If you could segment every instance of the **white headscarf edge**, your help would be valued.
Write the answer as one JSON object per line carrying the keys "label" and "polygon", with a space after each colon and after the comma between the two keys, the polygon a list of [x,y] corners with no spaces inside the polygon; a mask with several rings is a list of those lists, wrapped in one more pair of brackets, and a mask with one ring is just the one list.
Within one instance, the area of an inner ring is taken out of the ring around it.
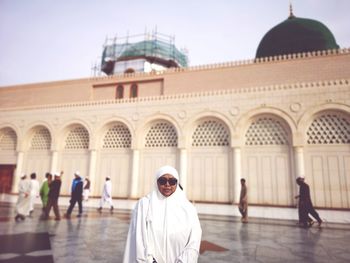
{"label": "white headscarf edge", "polygon": [[179,175],[176,169],[173,167],[169,165],[166,165],[160,168],[159,169],[156,174],[156,180],[157,180],[162,176],[166,174],[170,174],[174,177],[179,181]]}

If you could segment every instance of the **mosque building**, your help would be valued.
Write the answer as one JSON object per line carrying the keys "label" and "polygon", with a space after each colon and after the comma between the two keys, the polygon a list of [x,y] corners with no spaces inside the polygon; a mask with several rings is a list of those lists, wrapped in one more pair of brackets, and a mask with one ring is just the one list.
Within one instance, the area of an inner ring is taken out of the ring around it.
{"label": "mosque building", "polygon": [[257,48],[256,58],[249,60],[198,66],[188,66],[187,53],[177,49],[172,41],[159,35],[149,36],[140,41],[119,43],[115,41],[106,44],[102,55],[101,70],[105,76],[3,87],[0,90],[0,168],[1,192],[16,193],[20,174],[35,172],[42,181],[46,172],[64,171],[61,194],[68,195],[73,174],[78,169],[83,176],[90,178],[92,195],[99,196],[106,176],[111,176],[114,198],[135,199],[147,194],[151,188],[155,171],[161,166],[167,164],[172,165],[178,169],[182,185],[189,199],[198,202],[223,203],[237,203],[241,178],[246,178],[249,189],[249,203],[258,205],[290,207],[296,204],[294,197],[297,192],[296,177],[304,175],[310,187],[314,206],[323,208],[350,209],[350,49],[339,47],[331,31],[319,21],[294,16],[292,11],[288,18],[267,32]]}

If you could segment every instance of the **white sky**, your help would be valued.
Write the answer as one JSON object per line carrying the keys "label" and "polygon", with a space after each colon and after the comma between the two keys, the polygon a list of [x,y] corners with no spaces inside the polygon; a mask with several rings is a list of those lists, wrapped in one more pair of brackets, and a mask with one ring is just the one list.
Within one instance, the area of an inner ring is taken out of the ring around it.
{"label": "white sky", "polygon": [[[0,0],[0,86],[49,81],[83,78],[91,76],[91,67],[102,54],[102,47],[107,36],[111,37],[138,34],[155,29],[160,33],[175,36],[175,45],[179,48],[187,47],[191,66],[254,58],[258,44],[267,31],[287,18],[289,14],[289,0],[283,0],[146,0]],[[293,8],[295,16],[318,20],[326,25],[333,33],[340,48],[350,48],[350,14],[350,0],[292,0]]]}

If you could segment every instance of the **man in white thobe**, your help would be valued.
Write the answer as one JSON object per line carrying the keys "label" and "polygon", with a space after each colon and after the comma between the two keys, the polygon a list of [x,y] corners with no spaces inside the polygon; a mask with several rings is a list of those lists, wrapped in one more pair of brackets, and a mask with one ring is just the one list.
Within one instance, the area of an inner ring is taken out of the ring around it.
{"label": "man in white thobe", "polygon": [[112,200],[112,184],[109,176],[107,176],[106,179],[103,189],[100,201],[100,205],[98,209],[99,212],[101,212],[104,204],[106,202],[108,203],[110,207],[110,211],[113,211],[114,208]]}
{"label": "man in white thobe", "polygon": [[37,179],[36,178],[36,173],[32,173],[30,176],[31,189],[30,196],[30,212],[29,210],[30,216],[34,211],[34,206],[36,198],[40,197],[39,196],[40,190],[40,185]]}
{"label": "man in white thobe", "polygon": [[30,200],[31,187],[31,183],[29,179],[28,181],[26,174],[21,174],[21,179],[18,186],[18,198],[15,209],[17,214],[14,220],[18,221],[20,219],[25,221],[25,217],[29,215],[31,198]]}

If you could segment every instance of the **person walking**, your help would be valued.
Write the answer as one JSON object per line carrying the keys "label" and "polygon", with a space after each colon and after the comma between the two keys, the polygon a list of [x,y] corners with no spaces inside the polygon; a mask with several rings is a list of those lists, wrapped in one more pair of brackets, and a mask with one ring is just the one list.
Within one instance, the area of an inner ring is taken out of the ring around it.
{"label": "person walking", "polygon": [[18,186],[18,198],[15,209],[16,211],[15,221],[21,220],[25,220],[25,217],[29,215],[30,210],[31,196],[30,198],[31,190],[31,184],[30,180],[27,179],[27,175],[26,174],[22,174]]}
{"label": "person walking", "polygon": [[310,193],[309,185],[305,183],[304,178],[299,176],[296,180],[296,182],[299,186],[299,196],[296,196],[300,199],[299,200],[300,218],[301,226],[305,227],[312,226],[308,224],[308,215],[311,214],[317,221],[320,228],[322,223],[323,222],[314,208],[311,200]]}
{"label": "person walking", "polygon": [[29,213],[31,216],[34,211],[35,200],[39,197],[40,187],[38,180],[36,178],[36,173],[32,173],[30,176],[31,187],[30,200],[30,209]]}
{"label": "person walking", "polygon": [[45,209],[45,213],[43,217],[44,220],[48,220],[50,212],[50,211],[52,207],[55,215],[55,220],[60,220],[60,214],[58,205],[58,201],[61,187],[61,175],[57,172],[55,173],[54,174],[54,180],[49,184],[48,201]]}
{"label": "person walking", "polygon": [[239,203],[239,211],[241,214],[242,215],[241,220],[243,223],[247,223],[248,221],[248,192],[246,184],[246,181],[243,177],[240,181],[241,183],[241,187]]}
{"label": "person walking", "polygon": [[78,202],[79,210],[79,214],[76,216],[81,218],[83,210],[82,203],[83,185],[83,181],[82,179],[79,171],[76,171],[74,174],[75,178],[74,178],[72,183],[71,194],[70,205],[65,215],[65,217],[69,219],[71,216],[72,211],[76,203]]}
{"label": "person walking", "polygon": [[47,205],[49,197],[49,186],[52,180],[52,174],[50,173],[46,173],[45,175],[45,179],[40,189],[40,195],[42,203],[42,208],[44,212]]}
{"label": "person walking", "polygon": [[112,200],[112,184],[109,176],[108,175],[105,179],[105,181],[101,197],[100,202],[99,208],[97,209],[100,213],[101,212],[104,204],[106,201],[110,206],[110,211],[113,211],[114,208]]}
{"label": "person walking", "polygon": [[85,178],[85,184],[83,189],[83,193],[84,201],[88,201],[89,200],[90,188],[90,180],[87,178]]}
{"label": "person walking", "polygon": [[[302,226],[302,227],[304,226],[304,222],[302,220],[302,213],[303,213],[300,205],[299,204],[299,200],[300,196],[298,195],[294,197],[296,198],[294,199],[298,199],[297,207],[298,209],[298,220],[297,224],[298,226]],[[308,215],[307,218],[308,226],[311,227],[314,223],[313,219]],[[304,181],[304,177],[298,177],[301,178],[299,179]]]}
{"label": "person walking", "polygon": [[123,263],[138,262],[142,262],[173,263],[177,262],[196,263],[198,260],[202,231],[195,207],[189,201],[179,186],[179,175],[175,168],[168,166],[164,166],[158,170],[155,177],[154,190],[146,196],[140,199],[133,210],[125,249]]}

